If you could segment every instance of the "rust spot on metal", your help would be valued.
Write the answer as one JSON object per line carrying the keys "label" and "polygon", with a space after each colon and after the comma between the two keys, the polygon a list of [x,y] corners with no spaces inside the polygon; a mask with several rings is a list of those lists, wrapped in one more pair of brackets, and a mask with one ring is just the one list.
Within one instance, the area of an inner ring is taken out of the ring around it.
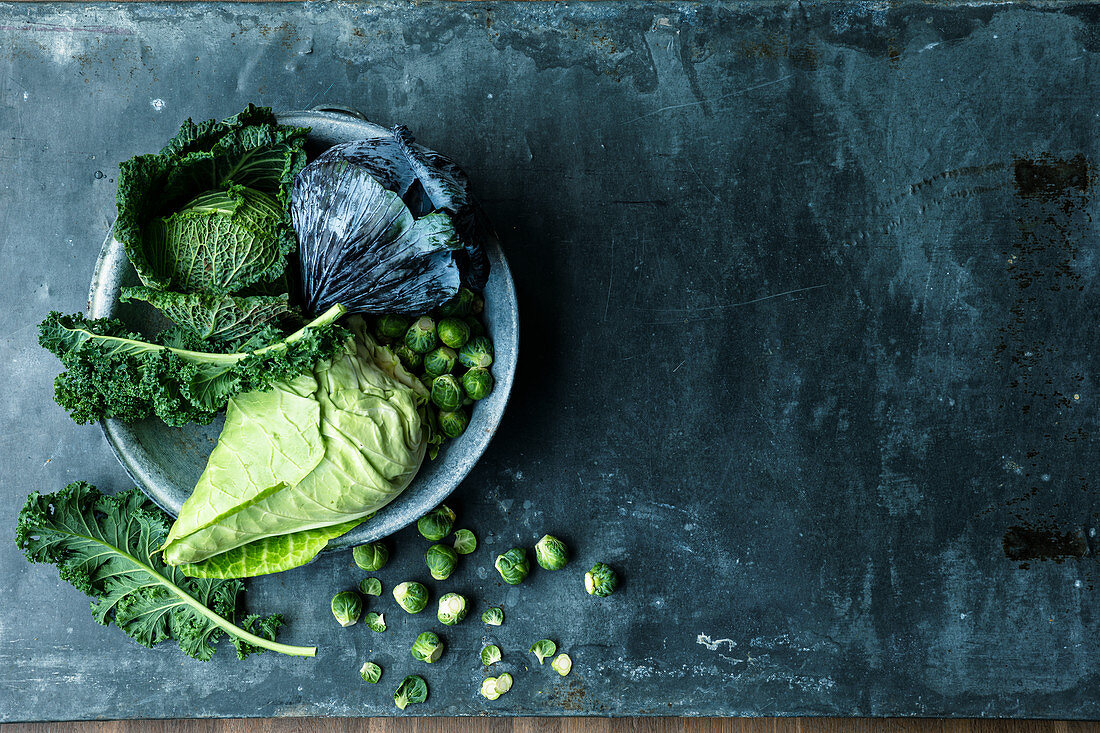
{"label": "rust spot on metal", "polygon": [[1078,528],[1068,531],[1052,528],[1045,528],[1014,526],[1007,531],[1002,540],[1003,552],[1008,559],[1016,561],[1039,560],[1052,560],[1059,563],[1068,558],[1081,558],[1090,554],[1086,537],[1082,529]]}
{"label": "rust spot on metal", "polygon": [[1052,200],[1073,192],[1088,193],[1090,185],[1090,168],[1088,160],[1081,152],[1069,159],[1062,159],[1047,155],[1030,158],[1017,157],[1014,161],[1014,182],[1020,197]]}

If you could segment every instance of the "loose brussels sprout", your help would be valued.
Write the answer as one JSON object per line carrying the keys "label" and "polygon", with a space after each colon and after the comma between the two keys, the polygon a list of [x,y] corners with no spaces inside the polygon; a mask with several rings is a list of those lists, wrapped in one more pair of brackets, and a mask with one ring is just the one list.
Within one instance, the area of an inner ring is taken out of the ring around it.
{"label": "loose brussels sprout", "polygon": [[550,666],[555,671],[561,676],[566,676],[570,673],[572,666],[572,661],[569,655],[562,653],[553,659]]}
{"label": "loose brussels sprout", "polygon": [[395,354],[400,360],[402,364],[407,370],[415,372],[421,367],[424,361],[424,355],[412,350],[403,344],[395,350]]}
{"label": "loose brussels sprout", "polygon": [[483,367],[488,368],[493,362],[493,348],[492,343],[486,336],[479,336],[470,339],[458,352],[459,363],[468,368]]}
{"label": "loose brussels sprout", "polygon": [[391,340],[402,338],[410,324],[410,320],[405,316],[393,314],[386,314],[378,317],[375,324],[375,333],[383,339]]}
{"label": "loose brussels sprout", "polygon": [[618,585],[618,577],[614,570],[603,563],[596,563],[585,575],[585,586],[587,593],[600,597],[606,597],[613,593]]}
{"label": "loose brussels sprout", "polygon": [[544,659],[555,654],[557,650],[556,643],[548,639],[544,639],[534,643],[529,651],[539,659],[540,665],[543,664]]}
{"label": "loose brussels sprout", "polygon": [[389,558],[389,552],[387,546],[382,542],[373,542],[353,548],[353,559],[356,565],[361,569],[370,572],[378,571],[385,566]]}
{"label": "loose brussels sprout", "polygon": [[466,598],[461,595],[454,593],[448,593],[441,597],[438,604],[437,617],[440,623],[448,626],[457,624],[464,619],[467,614],[468,608],[468,603]]}
{"label": "loose brussels sprout", "polygon": [[398,604],[407,612],[411,614],[415,614],[423,611],[428,602],[428,592],[425,586],[417,582],[403,582],[394,588],[393,595]]}
{"label": "loose brussels sprout", "polygon": [[566,565],[569,559],[569,552],[565,544],[555,537],[545,534],[538,542],[535,547],[536,560],[541,567],[548,570],[560,570]]}
{"label": "loose brussels sprout", "polygon": [[423,537],[433,542],[437,542],[443,539],[451,532],[457,515],[446,505],[441,504],[418,520],[417,525],[418,530]]}
{"label": "loose brussels sprout", "polygon": [[476,302],[480,298],[473,291],[467,288],[460,288],[456,295],[437,309],[438,314],[445,317],[470,315]]}
{"label": "loose brussels sprout", "polygon": [[453,375],[445,374],[436,378],[432,383],[431,394],[432,402],[443,411],[455,411],[460,407],[464,396],[463,388]]}
{"label": "loose brussels sprout", "polygon": [[330,606],[335,619],[344,627],[353,625],[358,621],[363,610],[363,603],[361,597],[353,591],[343,591],[338,593],[332,598]]}
{"label": "loose brussels sprout", "polygon": [[428,696],[428,688],[424,679],[416,675],[411,675],[404,678],[395,692],[394,698],[396,706],[400,709],[404,710],[408,704],[416,704],[425,702]]}
{"label": "loose brussels sprout", "polygon": [[452,411],[443,411],[439,412],[438,417],[439,429],[447,438],[456,438],[460,436],[468,426],[469,422],[469,418],[465,410],[459,408]]}
{"label": "loose brussels sprout", "polygon": [[497,557],[495,563],[496,568],[506,583],[514,585],[521,583],[529,573],[530,567],[524,548],[514,548]]}
{"label": "loose brussels sprout", "polygon": [[365,681],[373,684],[378,682],[382,673],[381,667],[375,663],[371,662],[365,662],[360,669],[360,676]]}
{"label": "loose brussels sprout", "polygon": [[490,700],[495,700],[499,698],[501,693],[497,691],[496,686],[497,678],[493,677],[490,677],[483,680],[480,691],[483,696]]}
{"label": "loose brussels sprout", "polygon": [[502,657],[501,651],[499,647],[495,645],[488,645],[482,649],[480,656],[484,665],[488,666],[500,661],[501,661]]}
{"label": "loose brussels sprout", "polygon": [[513,685],[513,678],[511,674],[507,673],[498,676],[495,684],[496,690],[501,695],[509,691]]}
{"label": "loose brussels sprout", "polygon": [[414,642],[411,648],[411,653],[414,658],[427,663],[433,663],[439,659],[443,652],[443,645],[438,635],[433,632],[427,631],[420,634]]}
{"label": "loose brussels sprout", "polygon": [[456,349],[461,348],[469,339],[471,334],[469,327],[464,320],[456,317],[449,317],[440,321],[437,327],[437,332],[439,340],[447,346]]}
{"label": "loose brussels sprout", "polygon": [[463,555],[469,554],[475,551],[477,544],[476,537],[472,531],[467,529],[460,529],[455,532],[454,548],[457,553]]}
{"label": "loose brussels sprout", "polygon": [[471,337],[483,336],[487,333],[484,324],[475,316],[467,316],[464,320],[470,330]]}
{"label": "loose brussels sprout", "polygon": [[500,626],[504,621],[504,613],[502,609],[498,607],[491,607],[482,613],[482,620],[485,624],[493,626]]}
{"label": "loose brussels sprout", "polygon": [[372,612],[366,614],[364,619],[365,623],[372,631],[380,633],[385,632],[387,628],[383,614]]}
{"label": "loose brussels sprout", "polygon": [[436,324],[430,317],[424,316],[415,321],[404,334],[404,344],[412,350],[421,354],[425,354],[436,346],[437,342]]}
{"label": "loose brussels sprout", "polygon": [[432,578],[436,580],[446,580],[453,572],[457,564],[458,557],[454,549],[445,545],[438,544],[430,546],[425,555],[425,561],[430,571]]}
{"label": "loose brussels sprout", "polygon": [[456,363],[457,355],[453,349],[446,346],[442,346],[429,351],[423,358],[423,364],[425,373],[429,375],[438,376],[450,373],[454,368]]}
{"label": "loose brussels sprout", "polygon": [[483,399],[490,394],[494,386],[494,380],[489,369],[481,367],[476,367],[468,370],[463,374],[461,383],[465,392],[469,398],[476,401]]}
{"label": "loose brussels sprout", "polygon": [[370,596],[380,596],[382,592],[382,587],[381,582],[376,578],[370,577],[363,580],[359,583],[359,590],[363,595]]}

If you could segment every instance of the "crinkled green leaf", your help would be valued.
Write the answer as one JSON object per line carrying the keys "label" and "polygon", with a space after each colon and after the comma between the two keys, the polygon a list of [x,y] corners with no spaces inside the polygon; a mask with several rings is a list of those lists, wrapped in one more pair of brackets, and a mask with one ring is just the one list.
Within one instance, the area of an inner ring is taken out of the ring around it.
{"label": "crinkled green leaf", "polygon": [[147,302],[162,312],[170,320],[192,332],[200,338],[218,342],[229,342],[248,337],[261,327],[287,313],[289,309],[289,295],[258,295],[243,297],[208,291],[189,293],[157,290],[142,286],[123,288],[121,301],[138,300]]}

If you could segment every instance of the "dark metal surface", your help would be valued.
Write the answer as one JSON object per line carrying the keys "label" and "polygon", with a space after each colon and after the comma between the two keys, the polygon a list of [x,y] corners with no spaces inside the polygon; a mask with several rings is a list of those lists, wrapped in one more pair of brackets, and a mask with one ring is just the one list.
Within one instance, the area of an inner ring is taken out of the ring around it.
{"label": "dark metal surface", "polygon": [[[380,123],[402,123],[465,166],[499,227],[520,290],[524,350],[511,406],[489,451],[454,497],[462,525],[475,528],[483,544],[439,590],[455,589],[506,608],[506,625],[490,631],[474,617],[442,633],[449,651],[430,668],[409,658],[408,644],[435,620],[402,615],[388,595],[371,601],[392,624],[385,635],[337,627],[326,608],[331,594],[361,578],[345,553],[249,586],[250,605],[289,617],[288,642],[320,645],[316,661],[264,655],[238,663],[224,650],[203,666],[167,645],[148,651],[90,620],[86,601],[47,568],[27,565],[10,542],[0,544],[0,719],[207,715],[390,714],[395,684],[413,670],[425,674],[432,697],[416,714],[831,714],[1098,717],[1100,621],[1097,617],[1097,231],[1095,176],[1100,16],[1088,7],[837,4],[427,4],[0,6],[0,293],[5,311],[0,364],[2,526],[10,529],[25,493],[83,479],[114,489],[127,483],[95,427],[77,428],[48,399],[57,363],[34,344],[34,326],[48,309],[81,311],[90,270],[112,216],[116,162],[159,146],[185,117],[227,116],[252,101],[284,109],[347,102]],[[491,555],[549,531],[569,541],[577,558],[564,572],[536,572],[519,588],[499,584]],[[478,649],[489,639],[501,645],[516,686],[496,703],[479,698]],[[384,585],[426,577],[423,540],[402,531]],[[625,580],[618,594],[600,601],[583,595],[581,573],[597,559],[616,565]],[[564,681],[523,651],[538,638],[555,638],[576,664]],[[377,688],[360,682],[356,669],[371,657],[386,670]]]}

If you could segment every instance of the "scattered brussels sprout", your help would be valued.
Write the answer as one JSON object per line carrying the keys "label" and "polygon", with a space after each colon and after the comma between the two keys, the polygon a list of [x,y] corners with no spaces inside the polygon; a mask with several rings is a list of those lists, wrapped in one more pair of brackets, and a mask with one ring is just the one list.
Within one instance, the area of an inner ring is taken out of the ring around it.
{"label": "scattered brussels sprout", "polygon": [[344,627],[354,625],[359,619],[363,609],[362,598],[355,591],[343,591],[338,593],[332,598],[330,606],[335,619]]}
{"label": "scattered brussels sprout", "polygon": [[436,324],[430,317],[424,316],[415,321],[404,334],[404,344],[411,350],[421,354],[425,354],[436,346],[437,342]]}
{"label": "scattered brussels sprout", "polygon": [[436,580],[446,580],[453,572],[457,564],[458,558],[457,553],[449,546],[438,544],[430,546],[425,555],[425,561],[430,571],[432,578]]}
{"label": "scattered brussels sprout", "polygon": [[497,679],[494,677],[490,677],[483,680],[480,691],[483,696],[490,700],[495,700],[500,697],[500,693],[497,691],[496,686]]}
{"label": "scattered brussels sprout", "polygon": [[452,530],[457,515],[446,505],[442,504],[419,519],[417,523],[417,529],[424,538],[434,542],[442,541]]}
{"label": "scattered brussels sprout", "polygon": [[457,316],[466,316],[472,314],[476,301],[480,299],[473,291],[467,288],[460,288],[456,295],[438,308],[437,311],[440,316],[448,317]]}
{"label": "scattered brussels sprout", "polygon": [[410,320],[405,316],[393,314],[386,314],[378,317],[375,324],[375,333],[381,338],[390,340],[402,338],[410,324]]}
{"label": "scattered brussels sprout", "polygon": [[456,438],[464,432],[469,423],[469,418],[465,410],[459,408],[453,411],[441,411],[438,415],[438,420],[440,431],[446,436],[450,438]]}
{"label": "scattered brussels sprout", "polygon": [[472,531],[467,529],[460,529],[455,532],[454,548],[457,553],[463,555],[469,554],[475,551],[477,546],[477,542],[476,537]]}
{"label": "scattered brussels sprout", "polygon": [[499,647],[495,645],[488,645],[482,649],[480,656],[484,665],[488,666],[500,661],[501,661],[502,657],[501,651]]}
{"label": "scattered brussels sprout", "polygon": [[470,330],[471,338],[485,335],[486,331],[484,325],[476,316],[468,316],[464,318],[464,320]]}
{"label": "scattered brussels sprout", "polygon": [[387,628],[383,614],[372,612],[366,614],[364,619],[365,623],[372,631],[380,633],[385,632]]}
{"label": "scattered brussels sprout", "polygon": [[450,626],[458,623],[466,617],[468,610],[468,603],[466,598],[460,594],[452,593],[448,593],[441,597],[439,601],[437,613],[437,618],[442,624]]}
{"label": "scattered brussels sprout", "polygon": [[470,338],[470,328],[464,320],[456,317],[449,317],[440,321],[437,327],[437,332],[439,340],[447,346],[453,349],[461,348]]}
{"label": "scattered brussels sprout", "polygon": [[432,383],[431,394],[431,401],[443,411],[455,411],[461,406],[464,395],[462,387],[458,380],[452,374],[445,374],[437,377]]}
{"label": "scattered brussels sprout", "polygon": [[382,542],[373,542],[353,548],[353,559],[356,565],[361,569],[370,572],[378,571],[385,566],[389,558],[389,552],[387,546]]}
{"label": "scattered brussels sprout", "polygon": [[543,664],[544,659],[555,654],[557,650],[556,643],[548,639],[544,639],[534,643],[529,651],[539,659],[540,665]]}
{"label": "scattered brussels sprout", "polygon": [[458,361],[464,366],[469,368],[482,367],[488,368],[493,362],[493,348],[492,343],[486,336],[479,336],[470,339],[458,352]]}
{"label": "scattered brussels sprout", "polygon": [[482,620],[485,624],[493,626],[500,626],[504,621],[504,614],[502,609],[498,607],[491,607],[482,613]]}
{"label": "scattered brussels sprout", "polygon": [[543,568],[549,570],[560,570],[569,562],[569,551],[565,544],[554,536],[544,535],[535,546],[535,554],[538,564]]}
{"label": "scattered brussels sprout", "polygon": [[426,587],[420,583],[414,581],[410,582],[404,582],[395,587],[393,591],[393,595],[398,604],[407,612],[411,614],[415,614],[423,611],[428,602],[428,592]]}
{"label": "scattered brussels sprout", "polygon": [[403,344],[396,349],[395,353],[405,368],[411,371],[418,371],[424,362],[424,355],[414,351],[402,343]]}
{"label": "scattered brussels sprout", "polygon": [[586,591],[591,595],[602,597],[608,596],[614,592],[618,585],[618,577],[614,570],[603,563],[596,563],[585,575],[584,579]]}
{"label": "scattered brussels sprout", "polygon": [[454,349],[444,346],[433,349],[422,357],[424,370],[426,374],[436,376],[450,373],[454,369],[457,359],[457,355]]}
{"label": "scattered brussels sprout", "polygon": [[477,367],[467,370],[462,376],[461,383],[466,394],[472,400],[481,400],[488,396],[491,392],[494,386],[494,380],[489,369],[481,367]]}
{"label": "scattered brussels sprout", "polygon": [[513,685],[513,678],[511,674],[505,673],[497,677],[495,685],[497,693],[502,695],[510,690]]}
{"label": "scattered brussels sprout", "polygon": [[562,653],[553,659],[550,666],[555,671],[561,676],[566,676],[570,673],[572,666],[572,661],[569,655]]}
{"label": "scattered brussels sprout", "polygon": [[411,653],[414,658],[427,663],[433,663],[439,659],[443,652],[443,644],[438,635],[433,632],[427,631],[420,634],[414,642],[411,648]]}
{"label": "scattered brussels sprout", "polygon": [[376,578],[372,577],[368,577],[359,583],[359,590],[363,595],[370,596],[380,596],[382,592],[382,586],[380,581]]}
{"label": "scattered brussels sprout", "polygon": [[514,585],[521,583],[529,575],[530,565],[523,548],[514,548],[497,557],[495,563],[496,568],[506,583]]}
{"label": "scattered brussels sprout", "polygon": [[417,675],[411,675],[404,678],[395,692],[394,699],[398,708],[404,710],[408,704],[416,704],[426,702],[428,695],[428,688],[424,679]]}
{"label": "scattered brussels sprout", "polygon": [[367,661],[363,664],[360,670],[360,675],[363,680],[372,684],[377,683],[380,679],[382,672],[381,667],[375,663]]}

